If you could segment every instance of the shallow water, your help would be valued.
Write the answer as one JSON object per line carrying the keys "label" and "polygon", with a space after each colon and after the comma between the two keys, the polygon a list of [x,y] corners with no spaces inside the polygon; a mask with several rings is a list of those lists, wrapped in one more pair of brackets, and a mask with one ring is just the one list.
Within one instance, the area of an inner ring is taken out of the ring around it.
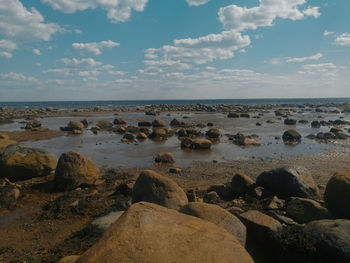
{"label": "shallow water", "polygon": [[[178,114],[172,113],[170,117],[163,113],[157,116],[168,123],[174,118],[182,119],[184,115],[190,118],[183,120],[188,123],[211,122],[221,130],[222,134],[234,134],[241,132],[246,135],[256,134],[259,136],[258,140],[264,143],[262,147],[242,148],[231,143],[226,136],[222,136],[219,143],[213,145],[211,151],[186,151],[181,149],[179,141],[175,135],[164,142],[156,142],[149,140],[127,144],[121,142],[122,135],[106,132],[95,135],[89,130],[85,130],[82,135],[75,136],[71,135],[59,137],[49,140],[25,142],[29,145],[42,148],[54,153],[58,156],[64,152],[75,150],[92,158],[99,166],[118,167],[144,167],[152,164],[156,154],[160,152],[171,152],[175,155],[176,166],[183,167],[191,165],[193,161],[222,161],[241,160],[257,158],[278,158],[306,154],[319,154],[337,147],[333,145],[324,144],[304,138],[306,135],[329,131],[330,127],[323,127],[319,129],[312,129],[309,124],[298,124],[294,126],[284,125],[282,120],[277,120],[272,111],[259,119],[247,118],[231,119],[220,113],[208,114]],[[116,116],[109,114],[99,114],[88,118],[94,126],[99,120],[107,120],[112,121],[118,117],[126,117],[128,124],[136,126],[140,120],[151,121],[156,117],[148,116],[143,113],[127,113]],[[43,127],[56,130],[61,126],[65,126],[71,119],[81,121],[82,117],[53,117],[40,119]],[[291,128],[300,132],[303,138],[300,144],[293,146],[285,145],[282,140],[276,140],[275,136],[282,136],[283,132]],[[324,114],[307,112],[302,114],[293,114],[298,120],[302,119],[311,121],[322,115],[326,121],[340,118],[341,114]],[[0,125],[0,131],[10,131],[21,130],[21,119],[14,123]],[[272,118],[277,123],[269,124],[265,122]],[[256,122],[263,122],[261,127],[256,126]],[[350,120],[349,115],[344,115],[346,120]],[[205,131],[209,128],[205,128],[201,131]]]}

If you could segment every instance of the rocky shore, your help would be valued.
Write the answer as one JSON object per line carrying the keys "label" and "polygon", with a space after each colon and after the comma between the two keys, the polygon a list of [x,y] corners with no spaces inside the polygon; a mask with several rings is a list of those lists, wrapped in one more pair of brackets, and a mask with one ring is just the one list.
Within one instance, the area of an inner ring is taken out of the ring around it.
{"label": "rocky shore", "polygon": [[[5,262],[241,262],[350,262],[350,172],[348,144],[350,123],[348,119],[350,104],[333,104],[321,105],[303,104],[289,105],[154,105],[131,108],[105,109],[98,107],[93,109],[59,110],[54,108],[23,110],[0,109],[0,118],[3,123],[24,119],[23,131],[0,132],[0,261]],[[339,145],[334,150],[320,154],[299,155],[283,158],[254,158],[247,160],[196,162],[186,167],[177,167],[177,156],[172,152],[157,152],[152,158],[154,162],[146,167],[117,168],[118,164],[108,167],[100,167],[89,157],[76,151],[68,151],[57,156],[46,149],[29,146],[27,142],[53,139],[62,136],[78,137],[90,132],[96,136],[105,133],[117,134],[125,146],[137,144],[140,149],[144,141],[158,142],[177,138],[176,145],[182,151],[209,153],[223,141],[244,149],[263,147],[267,144],[259,134],[226,133],[226,125],[244,124],[246,120],[255,123],[257,128],[277,123],[282,127],[276,140],[286,145],[299,145],[306,139],[321,144]],[[70,120],[58,130],[50,130],[42,125],[42,118],[64,117],[79,117],[82,121]],[[224,116],[223,123],[194,117],[188,117],[187,113],[216,113]],[[124,113],[141,113],[150,118],[137,120],[137,124],[131,123]],[[91,116],[106,113],[114,114],[113,121],[108,120],[90,121]],[[310,127],[314,133],[306,135],[297,127]],[[159,114],[173,115],[166,121]]]}

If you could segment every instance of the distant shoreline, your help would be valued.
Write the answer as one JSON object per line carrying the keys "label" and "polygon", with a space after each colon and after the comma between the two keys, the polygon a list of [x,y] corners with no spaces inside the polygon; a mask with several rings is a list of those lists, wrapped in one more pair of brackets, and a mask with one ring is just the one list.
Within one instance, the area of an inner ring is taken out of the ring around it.
{"label": "distant shoreline", "polygon": [[38,108],[49,107],[70,109],[75,108],[90,108],[98,106],[105,107],[121,106],[130,107],[152,105],[164,105],[162,104],[179,105],[204,104],[306,104],[310,103],[315,104],[340,103],[346,103],[350,102],[350,98],[267,98],[263,99],[217,99],[173,100],[107,100],[85,101],[36,101],[0,102],[0,107],[19,108]]}

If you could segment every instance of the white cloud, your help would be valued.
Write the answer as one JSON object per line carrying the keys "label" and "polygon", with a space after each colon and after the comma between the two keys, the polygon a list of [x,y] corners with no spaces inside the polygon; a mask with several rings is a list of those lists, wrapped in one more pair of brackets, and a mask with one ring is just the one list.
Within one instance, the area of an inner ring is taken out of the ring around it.
{"label": "white cloud", "polygon": [[[191,64],[203,64],[217,60],[224,60],[234,57],[234,53],[250,45],[251,41],[249,35],[243,35],[244,30],[255,30],[260,27],[268,26],[272,26],[275,19],[279,18],[295,20],[301,20],[308,16],[311,16],[316,18],[320,16],[319,7],[308,7],[305,9],[301,9],[307,0],[260,0],[259,5],[250,8],[231,5],[219,9],[218,14],[218,18],[226,30],[217,34],[210,34],[196,38],[187,38],[174,40],[173,45],[165,45],[160,48],[150,48],[145,51],[146,65],[150,65],[149,61],[153,60],[158,62],[160,67],[165,62],[173,61],[175,65],[180,63]],[[142,72],[154,74],[163,71],[153,68]]]}
{"label": "white cloud", "polygon": [[33,77],[29,77],[24,75],[20,73],[12,72],[8,72],[10,73],[1,73],[0,75],[0,79],[6,81],[7,81],[8,84],[10,82],[23,83],[25,82],[33,84],[38,84],[40,81],[37,79]]}
{"label": "white cloud", "polygon": [[233,29],[239,32],[241,32],[248,29],[255,30],[259,27],[273,26],[273,21],[277,18],[296,20],[300,20],[305,18],[305,16],[312,16],[316,18],[321,15],[318,11],[319,7],[309,7],[304,10],[299,10],[300,6],[305,4],[307,0],[259,0],[260,5],[250,8],[244,7],[240,7],[236,5],[230,5],[219,10],[219,19],[226,29]]}
{"label": "white cloud", "polygon": [[23,41],[49,41],[52,35],[63,30],[58,24],[54,23],[45,23],[44,18],[34,7],[30,11],[25,8],[19,0],[0,0],[0,34],[4,35],[10,39],[15,39]]}
{"label": "white cloud", "polygon": [[77,11],[83,11],[88,9],[92,9],[101,8],[107,11],[107,16],[113,23],[123,22],[129,19],[131,15],[132,11],[142,12],[147,4],[148,0],[40,0],[44,3],[50,5],[54,9],[66,13],[74,13]]}
{"label": "white cloud", "polygon": [[328,77],[337,77],[339,72],[342,70],[346,69],[346,68],[342,66],[338,66],[330,62],[326,63],[316,64],[309,64],[302,66],[303,70],[297,72],[300,74],[307,75],[316,75]]}
{"label": "white cloud", "polygon": [[53,69],[49,69],[42,71],[45,73],[50,73],[62,75],[66,76],[70,76],[72,75],[71,70],[70,68],[55,68]]}
{"label": "white cloud", "polygon": [[41,55],[41,51],[38,49],[33,49],[33,53],[36,55]]}
{"label": "white cloud", "polygon": [[7,58],[12,58],[12,51],[16,50],[18,48],[16,43],[12,41],[8,40],[0,40],[0,56]]}
{"label": "white cloud", "polygon": [[104,48],[112,48],[120,46],[120,44],[119,43],[109,40],[107,41],[96,42],[84,43],[73,43],[72,46],[75,49],[84,52],[88,52],[98,55],[102,54],[102,51],[100,51]]}
{"label": "white cloud", "polygon": [[324,36],[328,36],[334,34],[334,32],[329,31],[325,30],[323,34]]}
{"label": "white cloud", "polygon": [[186,0],[186,2],[187,2],[189,6],[198,6],[203,5],[209,2],[211,0]]}
{"label": "white cloud", "polygon": [[350,46],[350,33],[344,33],[340,35],[341,36],[336,37],[335,41],[334,41],[336,45],[343,46]]}
{"label": "white cloud", "polygon": [[285,58],[287,63],[297,63],[304,62],[308,60],[318,60],[323,57],[323,54],[321,53],[317,53],[317,54],[307,57],[294,58],[288,57]]}
{"label": "white cloud", "polygon": [[102,65],[102,63],[98,61],[96,61],[92,58],[85,58],[81,59],[73,58],[62,58],[61,61],[62,62],[67,66],[78,67],[94,67]]}

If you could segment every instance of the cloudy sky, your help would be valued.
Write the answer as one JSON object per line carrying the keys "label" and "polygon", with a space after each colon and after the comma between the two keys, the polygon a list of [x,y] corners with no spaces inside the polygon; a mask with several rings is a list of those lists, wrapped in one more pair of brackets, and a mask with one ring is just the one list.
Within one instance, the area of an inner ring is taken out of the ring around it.
{"label": "cloudy sky", "polygon": [[80,100],[169,99],[290,98],[307,97],[350,97],[350,0],[121,0],[0,0],[0,101]]}

